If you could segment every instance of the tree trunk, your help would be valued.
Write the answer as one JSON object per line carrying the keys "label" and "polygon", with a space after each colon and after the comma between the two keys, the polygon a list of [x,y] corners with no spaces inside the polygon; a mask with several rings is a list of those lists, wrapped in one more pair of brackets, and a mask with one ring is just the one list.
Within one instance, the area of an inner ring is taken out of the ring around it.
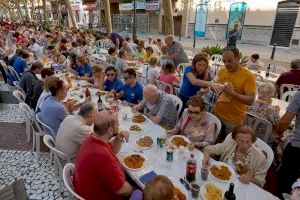
{"label": "tree trunk", "polygon": [[171,0],[163,0],[164,17],[165,30],[165,34],[168,35],[174,35],[174,25],[172,11],[172,4]]}
{"label": "tree trunk", "polygon": [[23,19],[23,15],[21,9],[20,4],[16,3],[16,5],[20,18],[21,22]]}
{"label": "tree trunk", "polygon": [[108,34],[112,32],[112,28],[111,17],[110,8],[110,4],[109,0],[104,0],[103,3],[105,12],[105,16],[106,24],[107,32]]}
{"label": "tree trunk", "polygon": [[66,4],[67,6],[68,12],[70,16],[72,24],[73,27],[77,29],[78,28],[74,14],[74,12],[73,12],[71,4],[69,0],[66,0]]}
{"label": "tree trunk", "polygon": [[32,6],[31,10],[32,14],[32,18],[33,20],[36,19],[35,11],[34,0],[30,0],[31,2],[31,8]]}
{"label": "tree trunk", "polygon": [[188,32],[189,20],[190,4],[190,0],[184,0],[184,6],[182,18],[181,31],[180,35],[186,37]]}
{"label": "tree trunk", "polygon": [[47,9],[46,0],[42,0],[43,6],[44,21],[45,24],[48,29],[48,14]]}
{"label": "tree trunk", "polygon": [[27,3],[28,3],[27,0],[25,0],[23,3],[25,8],[26,14],[27,17],[29,21],[31,21],[31,17],[30,14]]}

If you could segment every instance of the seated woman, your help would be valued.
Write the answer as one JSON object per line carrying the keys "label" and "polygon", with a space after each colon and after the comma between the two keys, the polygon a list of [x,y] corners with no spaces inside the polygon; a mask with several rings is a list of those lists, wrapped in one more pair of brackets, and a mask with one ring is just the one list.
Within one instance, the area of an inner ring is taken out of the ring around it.
{"label": "seated woman", "polygon": [[95,88],[99,88],[101,90],[105,89],[104,88],[103,81],[104,83],[104,70],[102,66],[103,65],[98,64],[96,64],[92,66],[92,70],[93,76],[92,78],[87,78],[86,80],[93,84]]}
{"label": "seated woman", "polygon": [[261,70],[263,68],[263,64],[260,60],[259,62],[259,56],[260,58],[259,54],[253,54],[252,56],[251,54],[251,58],[250,60],[246,65],[248,69],[253,70]]}
{"label": "seated woman", "polygon": [[227,137],[224,142],[214,145],[209,146],[204,149],[204,158],[202,162],[202,166],[206,166],[210,165],[210,156],[215,155],[220,156],[220,161],[224,162],[232,166],[240,176],[238,178],[242,183],[247,184],[251,182],[261,187],[265,184],[265,179],[268,169],[266,158],[262,151],[255,146],[256,137],[254,131],[251,127],[244,125],[240,125],[233,130],[232,135]]}
{"label": "seated woman", "polygon": [[106,80],[104,82],[104,90],[107,91],[111,91],[112,93],[116,93],[121,91],[124,86],[124,82],[117,76],[117,72],[115,68],[111,66],[105,69]]}
{"label": "seated woman", "polygon": [[204,110],[204,103],[202,99],[198,96],[192,96],[189,100],[187,104],[188,108],[184,111],[182,116],[175,128],[166,132],[170,135],[178,134],[183,135],[190,139],[191,143],[189,145],[189,149],[197,148],[200,149],[212,144],[215,139],[216,125],[214,122]]}
{"label": "seated woman", "polygon": [[51,50],[51,60],[56,64],[62,65],[65,61],[66,59],[64,55],[62,54],[58,48],[54,48],[56,49]]}
{"label": "seated woman", "polygon": [[84,77],[80,79],[83,79],[92,77],[92,73],[91,66],[88,62],[87,58],[84,56],[79,56],[76,58],[77,66],[76,70],[78,77]]}
{"label": "seated woman", "polygon": [[204,56],[200,54],[196,54],[193,59],[192,61],[192,65],[185,68],[179,93],[179,96],[182,101],[184,106],[190,97],[196,94],[202,88],[206,88],[210,87],[214,89],[216,91],[221,91],[221,85],[216,83],[211,82],[212,78],[208,71],[209,62],[207,58],[207,57]]}
{"label": "seated woman", "polygon": [[162,175],[158,175],[149,182],[145,187],[144,191],[137,190],[133,192],[129,200],[172,200],[173,198],[173,184],[171,180],[167,177]]}
{"label": "seated woman", "polygon": [[151,46],[147,46],[149,47],[146,47],[146,53],[143,59],[144,64],[145,63],[149,63],[149,62],[152,57],[155,57],[155,54],[152,47]]}
{"label": "seated woman", "polygon": [[277,106],[273,106],[272,103],[272,99],[270,98],[274,97],[276,90],[275,86],[272,83],[268,82],[264,82],[258,89],[258,99],[249,107],[248,108],[248,113],[262,118],[267,120],[274,126],[278,121],[280,117],[279,114],[280,108]]}

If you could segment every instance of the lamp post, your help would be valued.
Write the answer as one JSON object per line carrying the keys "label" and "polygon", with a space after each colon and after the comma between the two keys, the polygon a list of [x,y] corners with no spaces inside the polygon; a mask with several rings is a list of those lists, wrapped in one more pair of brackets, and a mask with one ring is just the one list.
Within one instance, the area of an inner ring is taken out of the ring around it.
{"label": "lamp post", "polygon": [[136,30],[136,0],[133,1],[133,8],[134,6],[133,10],[134,8],[133,19],[133,24],[132,35],[132,39],[133,41],[137,39]]}

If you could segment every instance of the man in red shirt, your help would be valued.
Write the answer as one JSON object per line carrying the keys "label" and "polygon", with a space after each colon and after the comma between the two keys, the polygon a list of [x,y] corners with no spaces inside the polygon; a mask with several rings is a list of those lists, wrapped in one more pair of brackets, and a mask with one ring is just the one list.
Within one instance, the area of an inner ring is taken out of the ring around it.
{"label": "man in red shirt", "polygon": [[296,59],[291,62],[291,70],[288,72],[282,73],[278,78],[276,82],[276,85],[277,93],[280,94],[280,86],[283,84],[289,84],[300,85],[300,59]]}
{"label": "man in red shirt", "polygon": [[86,200],[97,200],[101,199],[106,200],[118,200],[130,195],[132,191],[132,187],[125,179],[125,175],[121,165],[116,156],[120,149],[124,140],[128,140],[129,135],[128,132],[122,131],[118,133],[119,125],[117,114],[110,111],[103,111],[98,113],[94,126],[94,133],[82,143],[76,161],[73,182],[74,187],[76,192]]}

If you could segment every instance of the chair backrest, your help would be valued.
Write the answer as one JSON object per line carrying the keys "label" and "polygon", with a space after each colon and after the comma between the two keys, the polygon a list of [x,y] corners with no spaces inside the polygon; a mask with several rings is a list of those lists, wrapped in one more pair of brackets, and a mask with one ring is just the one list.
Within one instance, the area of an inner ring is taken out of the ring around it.
{"label": "chair backrest", "polygon": [[13,95],[16,99],[17,97],[18,102],[20,103],[21,102],[25,102],[25,97],[26,97],[22,92],[18,90],[14,90],[13,93]]}
{"label": "chair backrest", "polygon": [[269,121],[254,115],[248,113],[245,119],[245,124],[248,125],[254,129],[257,137],[258,138],[262,139],[264,142],[269,143],[273,132],[273,127],[271,123]]}
{"label": "chair backrest", "polygon": [[259,138],[258,137],[255,143],[255,144],[266,156],[268,169],[270,167],[272,163],[274,158],[274,154],[272,148],[266,143]]}
{"label": "chair backrest", "polygon": [[221,121],[214,115],[212,113],[206,112],[211,119],[215,122],[216,126],[215,139],[213,143],[215,143],[215,142],[218,137],[221,130],[221,125],[222,127]]}
{"label": "chair backrest", "polygon": [[26,95],[25,91],[20,87],[20,82],[19,81],[15,81],[14,80],[13,85],[25,95]]}
{"label": "chair backrest", "polygon": [[292,99],[295,93],[297,93],[297,91],[288,91],[286,92],[282,95],[281,100],[288,101],[286,102],[291,102]]}
{"label": "chair backrest", "polygon": [[281,66],[271,65],[270,64],[271,72],[279,74],[283,73],[288,71],[288,69],[284,67]]}
{"label": "chair backrest", "polygon": [[54,137],[56,137],[56,134],[53,129],[44,123],[42,122],[41,115],[42,114],[38,113],[36,115],[36,119],[39,124],[41,124],[42,127],[46,133],[50,134]]}
{"label": "chair backrest", "polygon": [[173,87],[173,93],[175,96],[179,96],[179,94],[180,88],[178,87]]}
{"label": "chair backrest", "polygon": [[178,66],[178,68],[181,72],[183,74],[186,67],[192,65],[189,63],[180,63]]}
{"label": "chair backrest", "polygon": [[259,74],[255,73],[254,75],[255,75],[257,81],[263,82],[264,80],[263,76]]}
{"label": "chair backrest", "polygon": [[75,165],[72,163],[68,163],[64,166],[63,171],[63,180],[65,185],[67,189],[75,198],[80,200],[84,200],[83,198],[76,193],[74,188],[73,185],[73,176],[75,168]]}
{"label": "chair backrest", "polygon": [[219,54],[215,54],[211,56],[211,60],[214,62],[222,62],[223,60],[223,56]]}
{"label": "chair backrest", "polygon": [[149,80],[147,79],[148,78],[140,74],[137,74],[137,79],[139,83],[145,86],[146,85],[149,83]]}
{"label": "chair backrest", "polygon": [[169,88],[170,94],[173,94],[173,86],[170,85],[170,84],[157,80],[155,80],[155,83],[158,89],[162,91],[166,92],[167,88]]}
{"label": "chair backrest", "polygon": [[284,92],[289,91],[296,91],[300,90],[300,86],[299,85],[289,84],[282,84],[280,87],[280,98],[281,98]]}
{"label": "chair backrest", "polygon": [[15,80],[20,81],[20,76],[19,75],[12,66],[7,66],[9,72],[13,77],[14,75]]}
{"label": "chair backrest", "polygon": [[60,151],[56,148],[56,144],[54,138],[50,135],[44,135],[43,137],[43,141],[48,148],[52,150],[55,154],[59,156],[59,158],[63,159],[64,160],[68,160],[70,159],[69,156],[68,156],[64,153]]}
{"label": "chair backrest", "polygon": [[179,116],[183,106],[183,104],[180,98],[174,95],[170,94],[169,95],[173,101],[176,107],[177,113],[177,121],[179,118]]}

